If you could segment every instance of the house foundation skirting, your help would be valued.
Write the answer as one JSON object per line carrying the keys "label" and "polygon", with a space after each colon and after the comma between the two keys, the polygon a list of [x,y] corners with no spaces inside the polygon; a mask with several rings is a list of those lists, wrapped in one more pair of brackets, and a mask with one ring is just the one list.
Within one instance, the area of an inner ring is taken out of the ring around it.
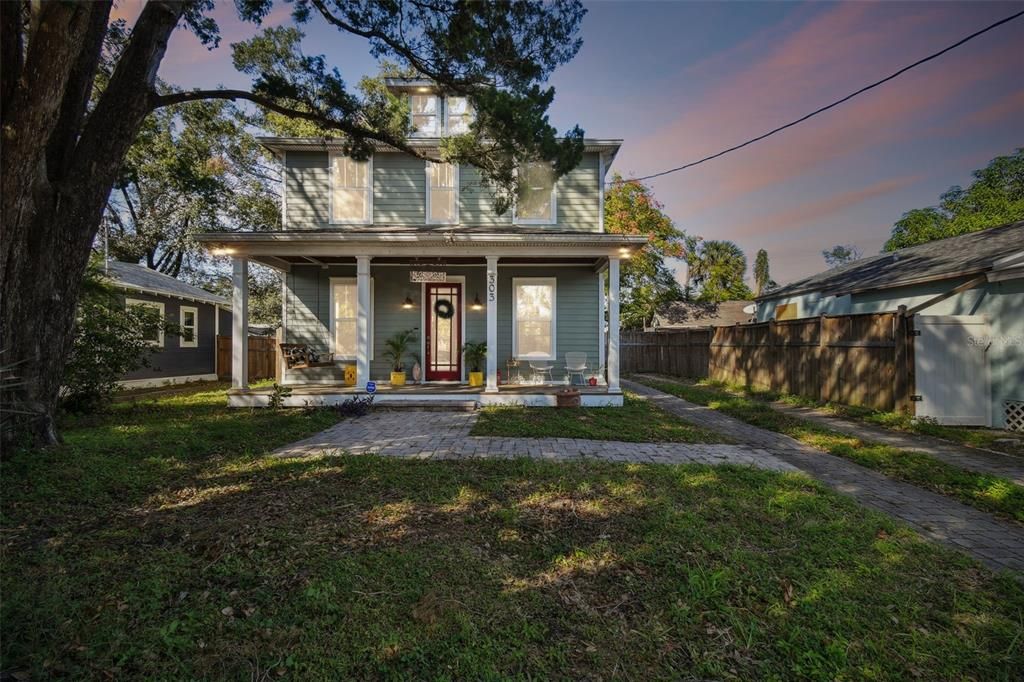
{"label": "house foundation skirting", "polygon": [[[374,394],[375,404],[411,402],[420,403],[439,403],[474,402],[478,407],[499,405],[537,407],[555,407],[557,397],[553,392],[467,393],[441,391],[435,392],[385,392]],[[314,393],[301,392],[285,397],[282,404],[286,407],[304,407],[312,405],[337,405],[356,396],[363,397],[369,394],[362,392],[346,391],[330,392],[321,390]],[[257,390],[243,391],[231,390],[228,396],[229,406],[242,408],[267,407],[270,399],[270,392]],[[619,407],[623,405],[623,395],[619,393],[596,392],[581,394],[581,407]]]}
{"label": "house foundation skirting", "polygon": [[215,381],[219,378],[216,373],[208,373],[210,374],[187,375],[168,377],[158,377],[142,379],[124,380],[118,382],[118,385],[125,389],[149,388],[175,385],[201,381]]}

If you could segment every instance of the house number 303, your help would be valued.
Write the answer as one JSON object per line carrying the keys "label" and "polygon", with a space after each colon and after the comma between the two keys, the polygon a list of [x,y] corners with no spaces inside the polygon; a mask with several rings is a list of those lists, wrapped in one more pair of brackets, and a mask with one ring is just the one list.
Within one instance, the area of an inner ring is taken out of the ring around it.
{"label": "house number 303", "polygon": [[495,272],[490,272],[486,275],[488,279],[487,284],[487,291],[488,301],[492,302],[496,301],[497,276]]}

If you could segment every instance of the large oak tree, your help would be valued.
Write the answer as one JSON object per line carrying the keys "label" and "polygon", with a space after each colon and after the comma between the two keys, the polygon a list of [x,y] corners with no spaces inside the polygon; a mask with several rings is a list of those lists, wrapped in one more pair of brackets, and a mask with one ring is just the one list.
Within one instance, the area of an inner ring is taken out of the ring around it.
{"label": "large oak tree", "polygon": [[[149,113],[177,103],[209,99],[245,100],[279,115],[308,121],[342,140],[351,155],[367,155],[375,142],[421,156],[404,141],[409,131],[402,103],[382,89],[351,90],[323,57],[303,55],[297,42],[254,39],[235,52],[236,67],[253,77],[252,89],[160,92],[155,79],[173,30],[191,30],[210,48],[218,45],[218,27],[209,15],[212,0],[153,0],[145,5],[122,47],[110,51],[111,0],[84,2],[0,2],[0,129],[3,157],[0,180],[3,239],[0,248],[0,364],[20,379],[5,384],[2,404],[8,415],[28,413],[20,422],[38,443],[56,442],[55,410],[84,270],[111,191],[128,151]],[[468,96],[478,115],[469,133],[447,141],[441,154],[452,161],[477,164],[494,187],[498,208],[507,207],[516,191],[515,166],[524,159],[547,158],[560,175],[579,163],[583,133],[578,127],[561,135],[549,124],[546,113],[555,91],[543,85],[554,68],[572,58],[581,46],[578,30],[584,11],[576,0],[482,3],[447,0],[335,0],[298,0],[293,3],[295,22],[326,21],[337,29],[366,39],[370,53],[436,81],[443,92]],[[270,11],[271,0],[235,0],[240,17],[257,25]]]}

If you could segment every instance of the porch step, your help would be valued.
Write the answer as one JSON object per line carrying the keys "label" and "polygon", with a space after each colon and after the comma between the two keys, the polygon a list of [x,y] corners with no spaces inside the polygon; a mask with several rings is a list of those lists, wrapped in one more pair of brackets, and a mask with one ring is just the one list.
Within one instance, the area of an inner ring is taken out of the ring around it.
{"label": "porch step", "polygon": [[382,401],[374,404],[374,409],[395,409],[428,411],[471,412],[477,410],[477,402],[473,400],[399,400],[395,401]]}

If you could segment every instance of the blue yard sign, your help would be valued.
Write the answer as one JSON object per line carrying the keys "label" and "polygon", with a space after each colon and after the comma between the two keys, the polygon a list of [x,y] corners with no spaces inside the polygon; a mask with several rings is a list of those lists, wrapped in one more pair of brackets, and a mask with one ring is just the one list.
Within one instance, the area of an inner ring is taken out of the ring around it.
{"label": "blue yard sign", "polygon": [[368,381],[366,384],[366,393],[372,394],[376,392],[377,387],[375,381]]}

